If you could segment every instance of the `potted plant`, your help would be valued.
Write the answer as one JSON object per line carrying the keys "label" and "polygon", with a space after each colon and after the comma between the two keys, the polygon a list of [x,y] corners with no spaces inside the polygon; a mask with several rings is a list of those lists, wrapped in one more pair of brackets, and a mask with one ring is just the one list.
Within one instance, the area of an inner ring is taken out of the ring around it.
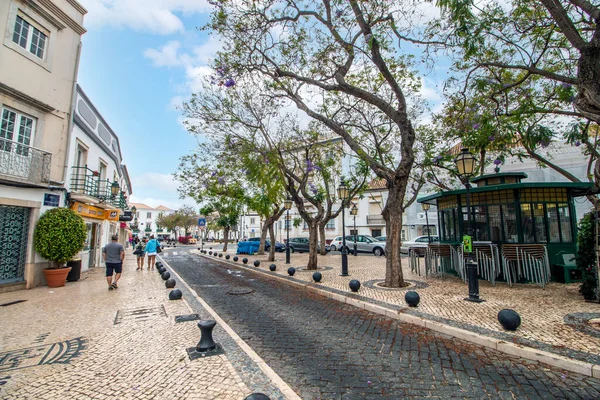
{"label": "potted plant", "polygon": [[55,208],[47,211],[41,216],[36,226],[34,234],[34,242],[35,250],[44,258],[50,262],[50,265],[44,272],[49,287],[59,287],[65,285],[66,278],[71,268],[65,266],[66,262],[70,260],[82,250],[87,236],[86,227],[82,218],[72,210],[67,208]]}

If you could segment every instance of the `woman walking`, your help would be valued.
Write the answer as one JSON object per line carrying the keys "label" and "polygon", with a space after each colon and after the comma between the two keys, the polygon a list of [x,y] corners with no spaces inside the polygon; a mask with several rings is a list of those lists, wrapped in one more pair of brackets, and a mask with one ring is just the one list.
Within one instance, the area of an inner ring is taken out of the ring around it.
{"label": "woman walking", "polygon": [[137,269],[135,270],[142,270],[144,265],[144,261],[146,250],[146,245],[145,238],[141,241],[138,240],[135,250],[137,257]]}
{"label": "woman walking", "polygon": [[155,260],[157,253],[157,248],[159,245],[157,241],[154,237],[154,235],[150,235],[150,239],[146,244],[146,252],[148,256],[148,269],[150,269],[153,265],[154,267]]}

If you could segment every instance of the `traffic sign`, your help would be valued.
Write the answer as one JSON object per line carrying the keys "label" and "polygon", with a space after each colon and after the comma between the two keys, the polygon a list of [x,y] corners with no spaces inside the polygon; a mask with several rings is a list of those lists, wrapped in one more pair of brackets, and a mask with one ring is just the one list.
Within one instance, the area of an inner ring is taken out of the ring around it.
{"label": "traffic sign", "polygon": [[201,227],[205,227],[206,225],[206,218],[199,218],[198,221],[198,226]]}

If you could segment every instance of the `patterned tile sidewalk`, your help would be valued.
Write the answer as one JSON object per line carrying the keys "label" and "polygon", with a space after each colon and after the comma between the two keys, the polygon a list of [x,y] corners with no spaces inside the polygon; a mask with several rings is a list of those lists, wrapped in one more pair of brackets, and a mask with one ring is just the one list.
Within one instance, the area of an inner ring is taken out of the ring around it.
{"label": "patterned tile sidewalk", "polygon": [[[103,268],[92,269],[79,282],[67,283],[65,287],[52,289],[43,287],[31,290],[0,294],[0,318],[2,325],[0,336],[0,399],[104,399],[108,398],[129,399],[242,399],[251,393],[248,377],[243,377],[236,371],[253,368],[218,325],[214,332],[215,340],[225,348],[226,354],[190,361],[185,349],[197,345],[200,337],[197,321],[176,323],[175,316],[198,313],[202,319],[210,318],[206,311],[188,302],[189,292],[184,297],[186,301],[170,301],[163,280],[154,270],[136,271],[134,258],[128,253],[118,290],[108,291]],[[238,369],[229,361],[232,357],[247,363]],[[25,301],[7,305],[20,300]]]}
{"label": "patterned tile sidewalk", "polygon": [[[313,285],[348,296],[354,296],[347,285],[351,279],[358,279],[362,284],[357,298],[395,310],[505,341],[524,345],[592,364],[600,364],[600,330],[587,323],[589,318],[600,318],[600,303],[586,303],[578,292],[579,284],[569,284],[551,283],[544,289],[536,285],[520,284],[510,287],[501,281],[492,286],[489,282],[480,280],[480,296],[486,302],[474,303],[463,300],[468,296],[468,285],[454,276],[420,276],[411,273],[407,258],[402,258],[404,278],[415,285],[404,289],[388,289],[376,286],[385,279],[385,258],[369,256],[348,256],[350,277],[341,277],[341,256],[329,254],[319,257],[319,271],[323,276],[321,283]],[[290,266],[285,264],[285,253],[276,253],[277,270],[273,272],[268,271],[269,262],[267,256],[240,256],[249,258],[248,266],[252,266],[255,259],[261,261],[260,269],[269,273],[287,277],[288,266],[296,267],[297,272],[292,279],[305,282],[312,282],[312,272],[305,270],[308,254],[292,254]],[[515,309],[522,317],[521,327],[515,332],[504,331],[497,319],[498,312],[506,308]],[[408,308],[403,297],[408,289],[419,292],[421,300],[417,308]]]}

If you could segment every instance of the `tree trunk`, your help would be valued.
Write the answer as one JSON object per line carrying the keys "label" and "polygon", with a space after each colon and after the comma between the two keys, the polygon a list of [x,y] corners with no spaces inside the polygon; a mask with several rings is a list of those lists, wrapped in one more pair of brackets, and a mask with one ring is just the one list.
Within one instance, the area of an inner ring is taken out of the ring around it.
{"label": "tree trunk", "polygon": [[225,252],[227,251],[229,236],[230,226],[226,226],[223,228],[224,234],[224,243],[223,250],[221,251]]}
{"label": "tree trunk", "polygon": [[257,253],[257,255],[264,255],[265,242],[267,234],[269,230],[269,223],[265,222],[262,227],[259,247]]}
{"label": "tree trunk", "polygon": [[402,219],[405,184],[401,185],[397,184],[389,187],[387,202],[382,214],[386,222],[387,239],[386,240],[386,269],[385,286],[397,288],[404,285],[400,250],[401,244]]}
{"label": "tree trunk", "polygon": [[274,225],[272,222],[269,226],[270,239],[271,245],[269,252],[268,262],[269,261],[275,261],[275,243],[276,245],[275,232]]}
{"label": "tree trunk", "polygon": [[319,235],[320,241],[321,246],[319,254],[324,255],[328,254],[327,253],[325,249],[326,245],[326,233],[325,227],[327,223],[327,221],[325,221],[325,223],[321,222],[318,226]]}
{"label": "tree trunk", "polygon": [[318,236],[318,224],[314,221],[308,224],[309,230],[309,257],[307,267],[308,270],[317,270],[317,260],[318,254],[317,250]]}

